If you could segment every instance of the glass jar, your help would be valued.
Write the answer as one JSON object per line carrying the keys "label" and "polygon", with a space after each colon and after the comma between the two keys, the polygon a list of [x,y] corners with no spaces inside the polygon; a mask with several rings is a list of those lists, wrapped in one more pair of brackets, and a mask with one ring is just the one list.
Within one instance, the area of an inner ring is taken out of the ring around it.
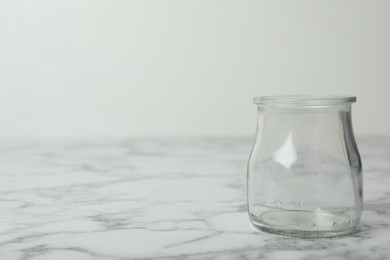
{"label": "glass jar", "polygon": [[257,228],[264,231],[285,235],[301,237],[328,237],[353,233],[358,227],[363,206],[362,195],[362,166],[360,157],[353,133],[351,117],[351,104],[356,101],[356,97],[349,97],[327,96],[321,97],[299,96],[254,97],[254,102],[258,107],[258,124],[255,142],[248,165],[247,187],[248,205],[249,216],[252,224]]}

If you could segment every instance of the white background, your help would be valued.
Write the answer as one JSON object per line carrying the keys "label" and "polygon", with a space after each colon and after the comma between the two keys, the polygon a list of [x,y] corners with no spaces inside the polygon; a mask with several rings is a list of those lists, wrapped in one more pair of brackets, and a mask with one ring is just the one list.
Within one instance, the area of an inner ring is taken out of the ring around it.
{"label": "white background", "polygon": [[253,96],[285,94],[327,94],[356,95],[359,101],[353,105],[354,126],[356,134],[390,134],[390,1],[341,1],[337,0],[309,1],[183,0],[139,1],[97,0],[0,0],[0,137],[99,137],[209,135],[207,136],[254,135],[257,108],[251,103]]}

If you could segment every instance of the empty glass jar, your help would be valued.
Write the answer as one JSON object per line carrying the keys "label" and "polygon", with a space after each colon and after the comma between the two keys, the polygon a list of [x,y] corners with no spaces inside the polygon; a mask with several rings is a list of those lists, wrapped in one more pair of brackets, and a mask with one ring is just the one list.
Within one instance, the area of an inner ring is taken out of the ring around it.
{"label": "empty glass jar", "polygon": [[356,101],[356,97],[349,97],[327,96],[321,97],[299,96],[275,96],[254,98],[254,102],[258,107],[258,124],[255,142],[248,165],[247,188],[249,217],[253,225],[263,231],[285,235],[303,237],[328,237],[348,234],[354,232],[359,224],[362,208],[362,166],[360,157],[353,133],[351,118],[351,104]]}

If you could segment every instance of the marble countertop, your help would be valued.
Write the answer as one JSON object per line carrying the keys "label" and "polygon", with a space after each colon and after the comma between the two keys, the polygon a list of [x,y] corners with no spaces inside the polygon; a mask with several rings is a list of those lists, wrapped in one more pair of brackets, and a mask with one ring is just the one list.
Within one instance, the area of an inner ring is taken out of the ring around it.
{"label": "marble countertop", "polygon": [[364,193],[365,207],[360,231],[350,236],[330,239],[301,239],[277,236],[256,231],[250,226],[246,211],[245,170],[252,140],[240,138],[183,138],[56,142],[40,141],[0,141],[0,260],[70,259],[74,260],[95,259],[101,260],[136,259],[314,259],[390,259],[390,137],[362,137],[358,142],[364,165]]}

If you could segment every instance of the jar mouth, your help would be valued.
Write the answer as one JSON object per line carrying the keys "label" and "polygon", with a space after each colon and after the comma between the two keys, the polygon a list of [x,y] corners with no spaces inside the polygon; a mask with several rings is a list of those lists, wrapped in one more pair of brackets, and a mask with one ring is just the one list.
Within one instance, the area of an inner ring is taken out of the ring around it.
{"label": "jar mouth", "polygon": [[331,96],[333,95],[325,96],[321,96],[299,95],[282,95],[280,96],[266,96],[256,97],[252,100],[255,104],[263,106],[267,105],[278,106],[320,106],[337,105],[348,104],[356,102],[356,96]]}

